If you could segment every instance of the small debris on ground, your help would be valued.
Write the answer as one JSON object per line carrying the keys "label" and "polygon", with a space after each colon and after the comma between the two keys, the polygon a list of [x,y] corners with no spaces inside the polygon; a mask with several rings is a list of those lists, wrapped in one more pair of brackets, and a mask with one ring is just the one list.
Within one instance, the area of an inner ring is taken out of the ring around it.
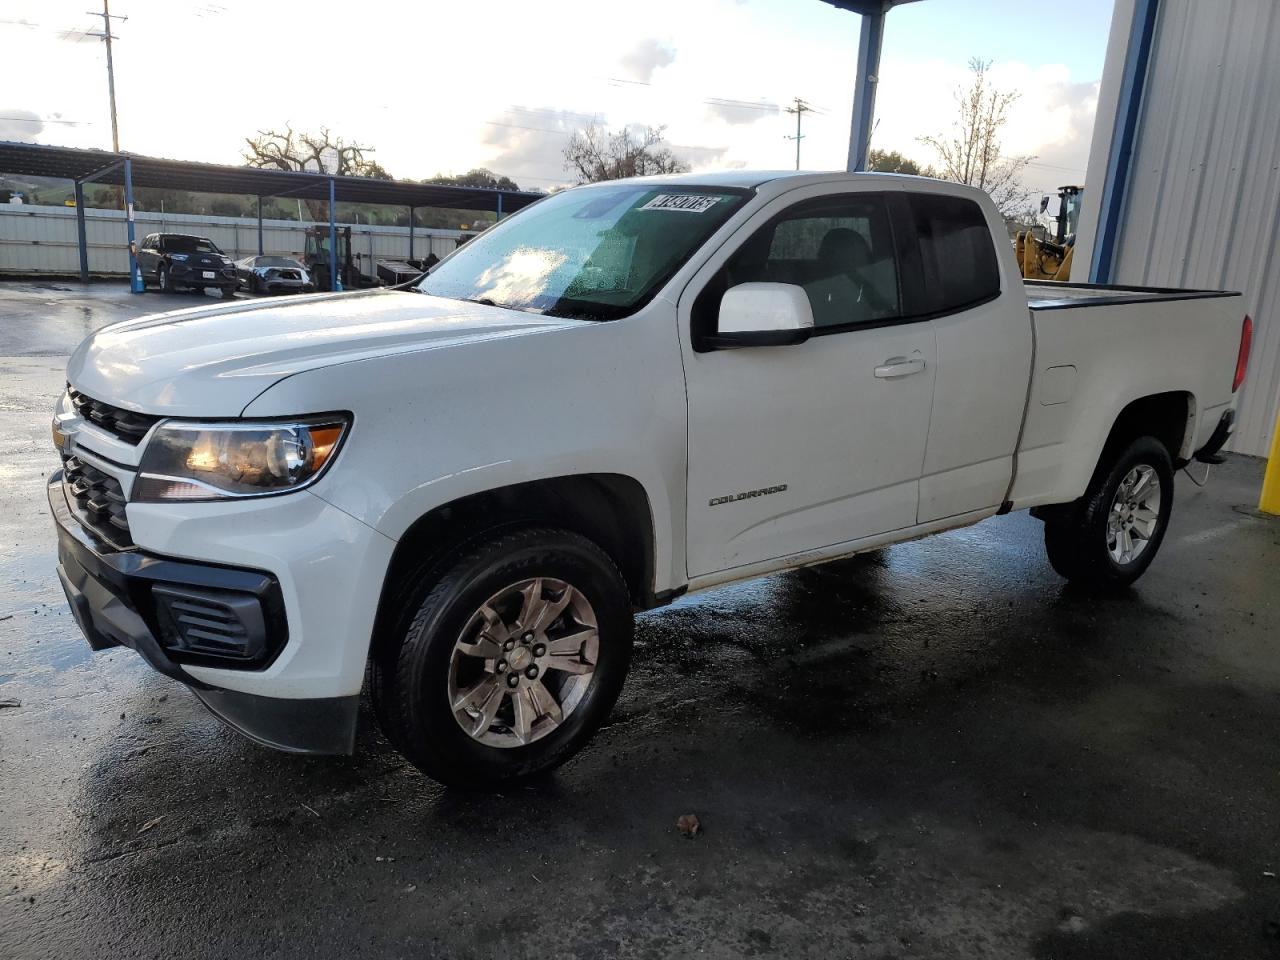
{"label": "small debris on ground", "polygon": [[150,820],[144,823],[138,831],[138,834],[142,834],[147,832],[153,828],[165,819],[165,815],[161,815]]}
{"label": "small debris on ground", "polygon": [[308,805],[302,802],[301,807],[309,812],[319,819],[321,815],[317,811]]}
{"label": "small debris on ground", "polygon": [[404,893],[412,893],[417,890],[416,884],[408,884],[404,889]]}
{"label": "small debris on ground", "polygon": [[697,816],[693,814],[681,815],[676,821],[676,825],[680,832],[688,839],[692,839],[701,831],[700,822]]}
{"label": "small debris on ground", "polygon": [[21,701],[15,698],[2,698],[0,701],[0,709],[7,708],[17,708],[21,707]]}

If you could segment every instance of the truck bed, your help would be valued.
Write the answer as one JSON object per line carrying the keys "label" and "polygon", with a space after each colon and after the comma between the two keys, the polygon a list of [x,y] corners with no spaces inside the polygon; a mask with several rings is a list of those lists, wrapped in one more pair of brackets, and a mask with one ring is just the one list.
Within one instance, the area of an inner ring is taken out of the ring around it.
{"label": "truck bed", "polygon": [[1083,493],[1118,413],[1139,398],[1176,394],[1186,410],[1180,448],[1173,452],[1174,459],[1188,459],[1211,436],[1223,412],[1229,408],[1245,310],[1241,294],[1224,291],[1184,290],[1033,281],[1025,283],[1035,341],[1033,374],[1012,496],[1016,507],[1070,502]]}
{"label": "truck bed", "polygon": [[1078,283],[1042,280],[1024,280],[1029,307],[1035,311],[1162,301],[1170,301],[1239,296],[1238,292],[1219,290],[1201,290]]}

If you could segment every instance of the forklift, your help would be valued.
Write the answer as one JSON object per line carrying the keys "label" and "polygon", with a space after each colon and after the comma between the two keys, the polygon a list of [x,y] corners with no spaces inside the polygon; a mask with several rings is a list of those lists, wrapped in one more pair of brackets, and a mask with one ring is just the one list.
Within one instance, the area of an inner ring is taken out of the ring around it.
{"label": "forklift", "polygon": [[[1047,279],[1063,281],[1070,279],[1070,271],[1084,188],[1081,184],[1058,187],[1057,197],[1042,196],[1039,211],[1053,225],[1051,230],[1046,229],[1044,239],[1037,238],[1031,230],[1018,233],[1016,241],[1017,258],[1023,277],[1027,279]],[[1051,203],[1055,206],[1050,214]]]}
{"label": "forklift", "polygon": [[[328,226],[314,225],[306,228],[303,261],[318,291],[331,291],[333,286],[330,274],[330,262],[329,253],[330,231]],[[353,257],[351,246],[351,226],[340,226],[333,231],[337,246],[336,262],[342,289],[347,290],[376,285],[377,281],[366,276],[355,261],[359,256]]]}

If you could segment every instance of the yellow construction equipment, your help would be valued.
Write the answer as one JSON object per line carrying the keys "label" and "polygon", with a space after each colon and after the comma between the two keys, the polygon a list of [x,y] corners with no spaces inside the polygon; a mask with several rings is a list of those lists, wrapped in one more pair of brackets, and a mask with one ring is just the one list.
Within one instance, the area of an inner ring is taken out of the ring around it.
{"label": "yellow construction equipment", "polygon": [[[1069,185],[1058,188],[1055,211],[1049,215],[1054,224],[1051,235],[1040,240],[1031,229],[1020,233],[1016,237],[1017,258],[1023,277],[1027,279],[1043,279],[1064,281],[1070,279],[1071,264],[1079,218],[1083,186]],[[1053,198],[1046,196],[1041,199],[1040,213],[1045,215]]]}
{"label": "yellow construction equipment", "polygon": [[1264,513],[1280,516],[1280,416],[1278,416],[1264,478],[1263,486],[1259,503],[1259,510]]}

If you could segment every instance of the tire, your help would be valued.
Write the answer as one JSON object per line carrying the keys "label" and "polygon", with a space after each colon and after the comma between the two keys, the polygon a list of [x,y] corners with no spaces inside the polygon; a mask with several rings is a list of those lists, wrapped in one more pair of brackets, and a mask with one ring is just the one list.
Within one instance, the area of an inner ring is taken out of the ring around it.
{"label": "tire", "polygon": [[[1112,589],[1129,586],[1147,570],[1158,551],[1166,531],[1173,503],[1173,466],[1167,447],[1151,436],[1139,437],[1113,454],[1109,463],[1101,463],[1085,495],[1074,503],[1053,510],[1045,518],[1045,545],[1052,568],[1067,580],[1093,588]],[[1116,520],[1125,534],[1117,535],[1113,530],[1112,510],[1117,507]],[[1153,483],[1157,485],[1158,505],[1149,498]],[[1126,560],[1125,535],[1134,552]],[[1137,509],[1127,506],[1136,502],[1142,505]]]}
{"label": "tire", "polygon": [[235,287],[229,286],[225,286],[220,289],[222,299],[227,300],[235,299],[236,291]]}
{"label": "tire", "polygon": [[160,293],[173,293],[173,288],[170,280],[168,268],[162,264],[157,271],[157,280]]}
{"label": "tire", "polygon": [[[375,712],[388,739],[420,770],[442,783],[469,788],[501,788],[547,773],[579,751],[609,714],[623,685],[631,655],[633,628],[629,592],[615,564],[594,542],[568,531],[545,527],[523,527],[495,533],[471,542],[423,578],[399,626],[372,660],[371,691]],[[473,698],[462,708],[454,707],[469,695]],[[465,638],[480,639],[473,648]]]}

